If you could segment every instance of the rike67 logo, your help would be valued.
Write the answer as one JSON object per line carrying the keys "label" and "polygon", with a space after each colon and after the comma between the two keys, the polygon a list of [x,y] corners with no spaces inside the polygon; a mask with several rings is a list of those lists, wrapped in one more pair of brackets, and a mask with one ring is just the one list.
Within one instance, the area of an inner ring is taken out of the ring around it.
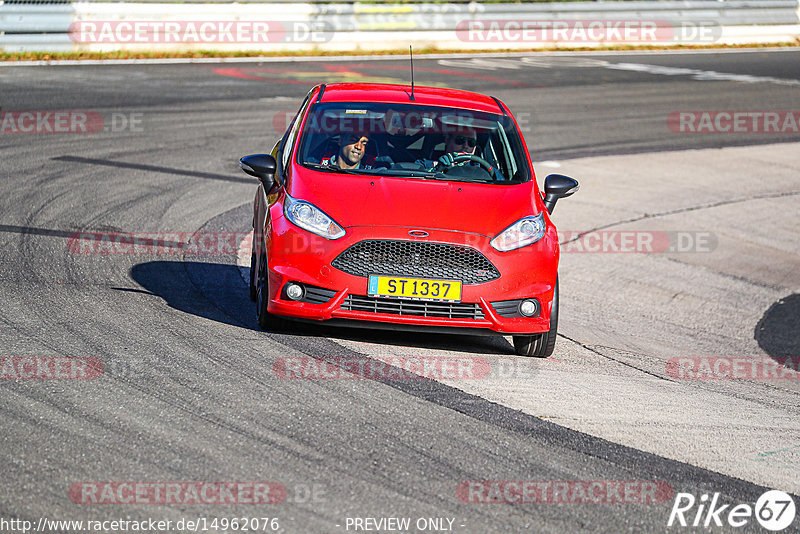
{"label": "rike67 logo", "polygon": [[744,503],[733,506],[719,503],[720,493],[714,493],[709,500],[709,495],[703,494],[698,500],[691,493],[677,493],[668,521],[666,526],[699,527],[706,529],[727,526],[737,528],[747,526],[755,518],[760,526],[767,530],[775,532],[782,531],[792,524],[796,515],[796,507],[792,496],[782,491],[776,490],[769,490],[760,496],[753,507],[750,503]]}

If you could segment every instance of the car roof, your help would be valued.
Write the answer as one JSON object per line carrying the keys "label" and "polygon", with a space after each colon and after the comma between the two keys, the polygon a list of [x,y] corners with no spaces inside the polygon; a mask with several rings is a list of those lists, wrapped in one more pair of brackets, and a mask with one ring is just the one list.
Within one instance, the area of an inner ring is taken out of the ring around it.
{"label": "car roof", "polygon": [[502,114],[506,113],[497,100],[492,97],[472,92],[454,89],[414,85],[414,101],[410,101],[411,85],[364,83],[334,83],[325,85],[320,102],[372,102],[429,105],[448,107]]}

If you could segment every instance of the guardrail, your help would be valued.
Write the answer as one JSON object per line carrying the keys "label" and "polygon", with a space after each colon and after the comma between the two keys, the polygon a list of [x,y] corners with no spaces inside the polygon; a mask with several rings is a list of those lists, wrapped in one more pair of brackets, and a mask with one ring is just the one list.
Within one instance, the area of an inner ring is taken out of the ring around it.
{"label": "guardrail", "polygon": [[451,3],[379,4],[266,1],[185,3],[125,2],[0,2],[0,51],[13,52],[106,51],[133,50],[307,51],[311,50],[368,51],[406,48],[410,43],[419,48],[460,49],[513,49],[561,46],[593,47],[620,44],[731,44],[800,41],[800,0],[715,0],[534,3]]}

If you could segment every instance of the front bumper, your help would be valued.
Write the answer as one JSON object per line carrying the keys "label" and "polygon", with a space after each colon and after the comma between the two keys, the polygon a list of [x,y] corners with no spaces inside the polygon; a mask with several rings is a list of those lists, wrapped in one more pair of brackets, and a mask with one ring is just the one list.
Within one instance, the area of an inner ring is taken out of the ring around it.
{"label": "front bumper", "polygon": [[[430,313],[424,311],[424,303],[415,300],[403,307],[395,299],[376,299],[368,296],[368,278],[346,273],[330,265],[339,254],[356,243],[366,240],[388,240],[411,241],[420,240],[409,235],[409,227],[348,227],[344,237],[331,241],[300,229],[281,216],[273,219],[266,235],[267,242],[269,289],[268,312],[290,318],[318,321],[330,321],[333,325],[358,320],[353,326],[420,329],[437,331],[453,329],[453,333],[484,334],[534,334],[550,330],[550,313],[558,265],[558,244],[555,228],[550,227],[544,238],[537,243],[514,251],[501,253],[491,247],[487,237],[444,230],[424,229],[431,234],[422,241],[472,247],[482,253],[499,271],[500,277],[487,282],[463,285],[461,303],[448,313],[446,305],[432,304]],[[536,298],[540,304],[540,311],[537,317],[504,317],[501,308],[491,303],[523,298]],[[310,303],[289,300],[282,289],[290,281],[333,291],[322,291],[323,296]],[[374,300],[379,300],[373,308],[368,305]],[[372,274],[394,274],[387,271]]]}

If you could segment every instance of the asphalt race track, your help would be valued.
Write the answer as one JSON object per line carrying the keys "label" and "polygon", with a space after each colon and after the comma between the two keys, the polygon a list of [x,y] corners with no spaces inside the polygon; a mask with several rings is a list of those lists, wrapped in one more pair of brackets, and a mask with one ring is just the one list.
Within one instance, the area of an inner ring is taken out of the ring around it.
{"label": "asphalt race track", "polygon": [[[85,525],[48,526],[52,520],[172,520],[170,532],[203,531],[185,521],[204,521],[208,532],[243,531],[222,519],[256,518],[258,530],[289,532],[695,532],[707,518],[695,505],[685,516],[690,525],[666,527],[678,493],[721,504],[751,506],[768,488],[788,492],[800,508],[800,374],[794,371],[800,350],[800,49],[697,53],[558,54],[432,58],[415,60],[415,81],[496,95],[514,110],[534,159],[539,184],[550,171],[573,175],[582,190],[558,204],[553,219],[562,233],[560,334],[553,357],[542,361],[514,356],[510,338],[411,334],[300,324],[289,333],[260,332],[246,289],[249,232],[256,184],[235,165],[241,155],[269,151],[309,89],[316,83],[342,81],[407,82],[406,59],[65,66],[0,66],[0,244],[0,389],[0,532],[23,532],[1,521],[29,521],[43,532],[100,532]],[[177,498],[133,499],[133,493],[161,483],[233,483],[270,490],[268,502],[249,504],[246,489],[234,503]],[[367,379],[286,379],[280,368],[290,357],[318,363],[364,357],[390,371]],[[474,375],[410,379],[394,366],[411,358],[456,358],[476,365]],[[22,363],[66,358],[89,362],[86,380],[22,378]],[[79,237],[137,233],[138,248]],[[508,488],[527,480],[549,497],[525,500]],[[717,526],[713,532],[767,532],[753,516],[743,527]],[[714,379],[687,371],[686,359],[716,369]],[[187,246],[197,235],[219,240],[209,248]],[[32,132],[20,117],[24,111],[41,113]],[[764,121],[769,112],[781,118],[771,130]],[[61,125],[43,113],[68,113]],[[800,532],[798,518],[782,532]]]}

